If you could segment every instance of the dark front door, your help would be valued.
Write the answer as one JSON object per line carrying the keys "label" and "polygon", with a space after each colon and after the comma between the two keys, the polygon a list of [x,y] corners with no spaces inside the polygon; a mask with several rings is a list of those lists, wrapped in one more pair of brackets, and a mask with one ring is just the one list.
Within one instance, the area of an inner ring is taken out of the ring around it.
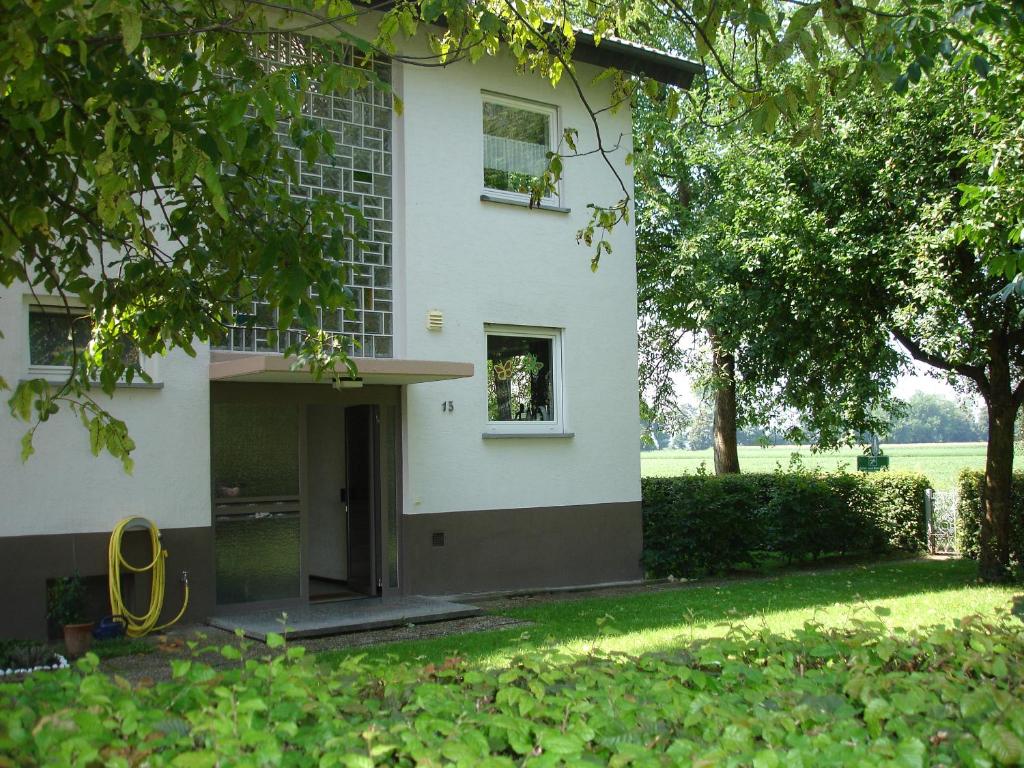
{"label": "dark front door", "polygon": [[378,407],[373,404],[345,408],[345,451],[347,466],[348,537],[348,585],[351,590],[377,596],[380,570],[379,536],[380,524],[379,471],[378,459],[379,427]]}

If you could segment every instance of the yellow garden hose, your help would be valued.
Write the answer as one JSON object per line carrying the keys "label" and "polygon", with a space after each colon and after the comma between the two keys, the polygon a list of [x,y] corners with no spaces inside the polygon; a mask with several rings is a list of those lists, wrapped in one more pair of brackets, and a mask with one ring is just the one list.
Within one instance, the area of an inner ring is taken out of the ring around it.
{"label": "yellow garden hose", "polygon": [[[161,544],[159,530],[153,522],[144,517],[132,516],[120,520],[112,531],[109,546],[109,597],[113,615],[125,617],[127,637],[141,637],[151,632],[163,629],[176,623],[184,613],[188,603],[189,589],[187,578],[184,579],[184,600],[180,611],[172,620],[162,625],[156,626],[162,611],[165,592],[165,560],[168,554]],[[149,610],[143,615],[137,616],[129,612],[124,603],[121,592],[121,567],[133,573],[152,571]],[[141,524],[149,529],[153,558],[146,566],[137,567],[127,562],[122,553],[122,538],[127,528]]]}

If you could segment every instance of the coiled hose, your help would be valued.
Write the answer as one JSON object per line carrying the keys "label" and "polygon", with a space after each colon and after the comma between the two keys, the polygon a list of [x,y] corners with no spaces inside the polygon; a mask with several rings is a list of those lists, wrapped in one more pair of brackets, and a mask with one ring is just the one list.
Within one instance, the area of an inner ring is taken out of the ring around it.
{"label": "coiled hose", "polygon": [[[187,576],[183,578],[184,584],[184,597],[181,609],[171,621],[156,626],[163,608],[165,592],[165,561],[168,555],[161,543],[159,530],[153,522],[140,516],[130,516],[119,521],[112,531],[109,544],[109,577],[108,585],[112,615],[124,617],[126,625],[126,634],[130,637],[140,637],[173,625],[182,617],[188,605],[189,591]],[[145,614],[137,616],[127,610],[121,592],[121,568],[134,573],[152,572],[149,608]],[[153,556],[152,562],[140,567],[130,564],[124,557],[122,551],[123,536],[128,527],[144,525],[149,531]]]}

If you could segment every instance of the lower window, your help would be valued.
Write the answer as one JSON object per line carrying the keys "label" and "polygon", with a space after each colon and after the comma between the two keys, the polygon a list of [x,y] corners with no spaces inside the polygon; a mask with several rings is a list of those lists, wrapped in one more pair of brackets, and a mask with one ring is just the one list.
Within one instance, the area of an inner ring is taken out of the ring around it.
{"label": "lower window", "polygon": [[[92,340],[92,321],[81,309],[49,305],[34,305],[29,308],[28,322],[29,340],[29,359],[30,373],[65,375],[69,373],[75,361],[75,355],[83,353]],[[130,367],[140,365],[139,349],[127,339],[121,341],[122,364]]]}
{"label": "lower window", "polygon": [[510,326],[487,326],[487,352],[488,422],[491,431],[561,431],[561,355],[560,332],[555,329],[541,329]]}
{"label": "lower window", "polygon": [[78,314],[69,314],[66,309],[54,307],[32,307],[29,313],[29,342],[30,364],[34,366],[71,367],[76,352],[81,353],[91,341],[92,329],[88,318]]}

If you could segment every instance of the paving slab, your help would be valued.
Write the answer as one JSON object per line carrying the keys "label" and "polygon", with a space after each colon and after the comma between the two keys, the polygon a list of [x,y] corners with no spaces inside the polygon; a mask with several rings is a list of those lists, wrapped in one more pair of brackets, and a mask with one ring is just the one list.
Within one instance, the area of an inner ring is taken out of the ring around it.
{"label": "paving slab", "polygon": [[482,609],[475,606],[434,597],[410,596],[406,597],[370,598],[319,603],[293,607],[222,613],[209,617],[206,622],[214,627],[231,632],[241,629],[246,637],[265,642],[268,633],[284,634],[289,638],[313,638],[414,624],[436,622],[477,616],[483,613]]}

